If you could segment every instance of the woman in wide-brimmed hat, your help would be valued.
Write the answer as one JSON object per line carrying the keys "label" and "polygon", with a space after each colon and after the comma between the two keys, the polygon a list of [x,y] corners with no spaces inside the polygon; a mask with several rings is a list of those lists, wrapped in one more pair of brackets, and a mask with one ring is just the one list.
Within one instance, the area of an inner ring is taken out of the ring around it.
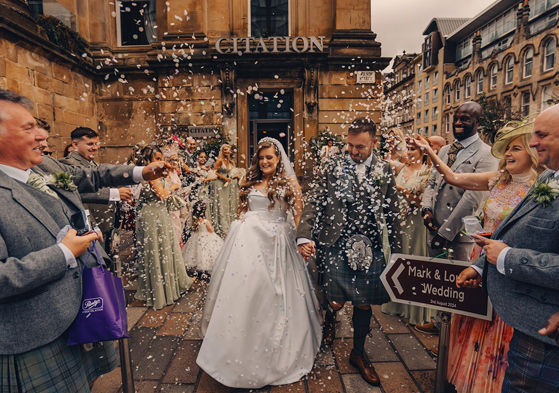
{"label": "woman in wide-brimmed hat", "polygon": [[[528,147],[533,129],[533,123],[521,122],[509,122],[499,131],[491,151],[492,155],[500,160],[498,171],[482,173],[455,173],[437,156],[424,139],[419,136],[412,141],[418,147],[425,150],[433,162],[433,167],[443,175],[445,182],[468,190],[491,191],[483,209],[483,231],[490,234],[511,213],[514,208],[526,195],[543,169],[539,164],[535,149]],[[494,311],[493,322],[455,314],[452,318],[450,340],[448,368],[448,380],[455,386],[457,391],[473,393],[486,392],[500,392],[508,363],[507,355],[513,331]],[[476,245],[472,261],[480,254],[481,248]]]}

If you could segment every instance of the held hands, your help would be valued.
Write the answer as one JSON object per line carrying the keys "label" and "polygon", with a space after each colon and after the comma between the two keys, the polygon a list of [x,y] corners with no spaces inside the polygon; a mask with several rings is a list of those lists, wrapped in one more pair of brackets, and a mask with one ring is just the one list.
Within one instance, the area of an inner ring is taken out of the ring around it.
{"label": "held hands", "polygon": [[302,244],[297,246],[299,252],[303,257],[306,262],[310,257],[316,253],[315,243],[316,242],[312,241],[311,242]]}
{"label": "held hands", "polygon": [[95,232],[91,232],[81,236],[77,236],[77,231],[74,229],[70,229],[63,239],[61,243],[65,245],[72,253],[76,258],[83,254],[88,248],[90,243],[95,240],[103,240],[99,233]]}
{"label": "held hands", "polygon": [[127,187],[123,187],[118,189],[121,201],[132,202],[134,198],[133,197],[133,190]]}
{"label": "held hands", "polygon": [[547,336],[551,338],[556,340],[556,341],[559,346],[559,311],[558,311],[550,317],[546,323],[546,326],[538,331],[539,334],[543,336]]}
{"label": "held hands", "polygon": [[143,179],[149,181],[156,180],[162,177],[166,177],[173,168],[167,163],[163,161],[157,161],[149,164],[143,168],[142,173]]}
{"label": "held hands", "polygon": [[468,267],[462,271],[456,280],[456,284],[458,288],[476,288],[481,284],[482,278],[480,274],[476,270],[471,267]]}
{"label": "held hands", "polygon": [[496,265],[498,257],[502,250],[509,246],[502,242],[495,240],[485,238],[474,234],[472,236],[478,246],[482,247],[486,254],[486,258],[489,263]]}
{"label": "held hands", "polygon": [[437,231],[438,229],[435,224],[435,218],[433,212],[429,210],[426,210],[424,216],[423,215],[424,225],[431,231]]}

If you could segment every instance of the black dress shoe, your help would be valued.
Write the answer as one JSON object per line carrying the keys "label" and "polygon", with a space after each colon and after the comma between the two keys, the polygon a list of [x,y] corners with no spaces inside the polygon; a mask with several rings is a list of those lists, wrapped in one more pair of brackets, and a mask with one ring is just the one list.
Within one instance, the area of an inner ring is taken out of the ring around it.
{"label": "black dress shoe", "polygon": [[363,379],[368,383],[373,386],[380,386],[380,379],[374,368],[370,362],[365,355],[361,356],[354,355],[353,350],[350,355],[349,361],[352,366],[358,369]]}

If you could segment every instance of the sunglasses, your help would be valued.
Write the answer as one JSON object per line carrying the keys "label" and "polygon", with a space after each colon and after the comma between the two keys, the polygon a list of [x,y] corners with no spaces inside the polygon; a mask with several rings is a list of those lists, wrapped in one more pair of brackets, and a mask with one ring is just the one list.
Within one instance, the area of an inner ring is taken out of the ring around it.
{"label": "sunglasses", "polygon": [[44,156],[45,155],[52,156],[53,152],[49,151],[43,151]]}

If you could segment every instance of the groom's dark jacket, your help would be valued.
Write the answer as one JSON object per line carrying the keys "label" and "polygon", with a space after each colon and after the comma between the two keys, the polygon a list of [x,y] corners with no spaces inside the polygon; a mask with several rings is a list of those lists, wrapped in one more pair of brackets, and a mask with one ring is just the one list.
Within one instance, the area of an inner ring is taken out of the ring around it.
{"label": "groom's dark jacket", "polygon": [[[316,240],[319,246],[331,246],[337,241],[347,225],[352,225],[348,217],[347,192],[351,192],[348,188],[348,178],[353,171],[352,166],[346,155],[331,158],[324,167],[322,173],[317,176],[301,217],[297,232],[297,238],[304,238]],[[365,174],[365,179],[370,185],[369,195],[370,201],[370,208],[374,213],[376,225],[370,225],[369,229],[377,228],[375,230],[364,234],[379,245],[383,243],[383,226],[387,226],[391,252],[399,252],[401,248],[401,220],[398,193],[391,166],[388,162],[382,160],[373,153],[371,165]]]}
{"label": "groom's dark jacket", "polygon": [[[7,355],[26,352],[52,342],[65,332],[77,315],[82,299],[82,283],[80,267],[85,261],[87,252],[78,258],[78,267],[69,269],[62,250],[56,243],[56,238],[61,228],[70,223],[69,218],[72,214],[83,209],[79,192],[95,192],[102,187],[117,187],[134,183],[132,166],[101,165],[95,168],[64,165],[49,157],[44,157],[43,163],[31,169],[39,173],[67,172],[73,175],[77,190],[70,191],[50,186],[60,196],[58,200],[44,192],[19,182],[0,170],[0,354]],[[97,247],[102,258],[108,258],[101,247]],[[89,265],[94,259],[90,258]]]}

